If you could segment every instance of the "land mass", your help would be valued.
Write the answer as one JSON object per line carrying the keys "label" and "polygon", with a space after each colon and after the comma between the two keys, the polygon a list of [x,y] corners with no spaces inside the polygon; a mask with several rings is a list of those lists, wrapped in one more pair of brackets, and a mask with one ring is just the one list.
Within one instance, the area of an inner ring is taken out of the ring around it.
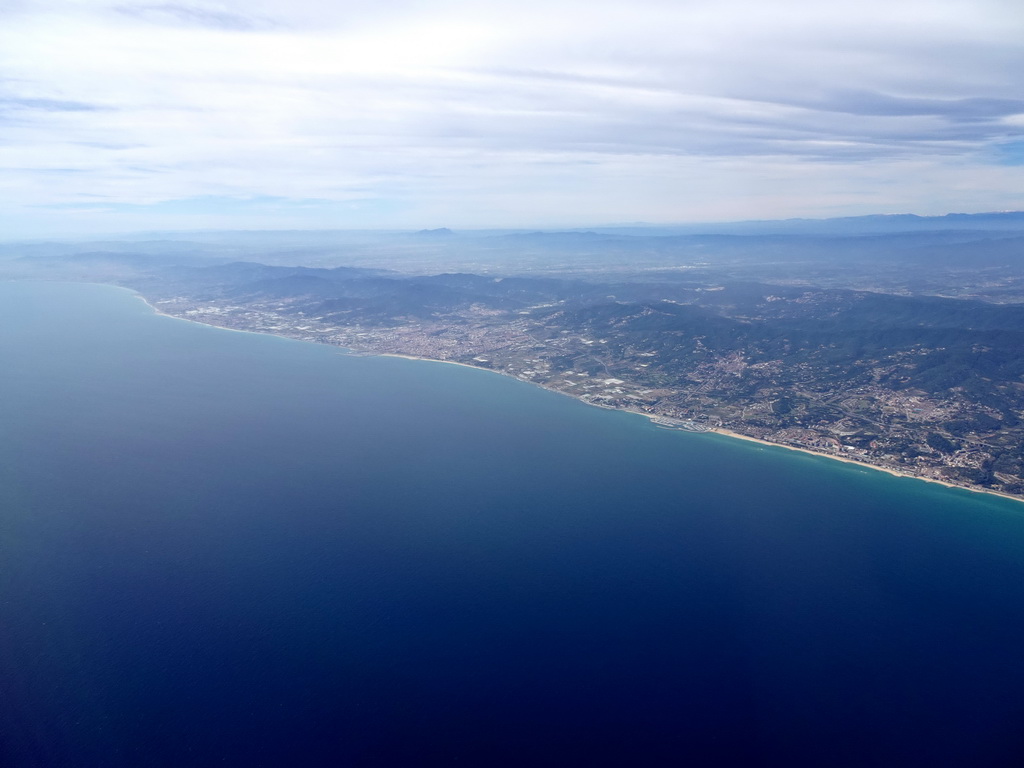
{"label": "land mass", "polygon": [[275,334],[375,354],[391,354],[459,363],[504,373],[595,405],[642,413],[666,428],[713,430],[853,461],[901,474],[1024,499],[1024,215],[900,220],[869,216],[858,233],[850,220],[838,220],[831,232],[825,224],[791,223],[798,231],[694,234],[630,232],[490,233],[466,238],[447,229],[336,243],[272,249],[274,236],[265,237],[261,261],[233,260],[245,243],[110,243],[87,250],[36,245],[6,263],[13,275],[100,280],[133,288],[162,313],[221,327]]}

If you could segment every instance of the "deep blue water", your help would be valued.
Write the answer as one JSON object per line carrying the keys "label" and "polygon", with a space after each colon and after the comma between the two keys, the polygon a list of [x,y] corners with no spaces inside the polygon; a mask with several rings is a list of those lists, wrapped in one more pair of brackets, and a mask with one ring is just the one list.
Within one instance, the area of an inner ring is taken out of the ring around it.
{"label": "deep blue water", "polygon": [[1024,765],[1024,505],[714,436],[667,432],[629,414],[602,411],[497,375],[426,362],[347,356],[332,348],[214,329],[156,315],[130,292],[103,286],[0,282],[0,763],[5,766],[654,765],[979,766]]}

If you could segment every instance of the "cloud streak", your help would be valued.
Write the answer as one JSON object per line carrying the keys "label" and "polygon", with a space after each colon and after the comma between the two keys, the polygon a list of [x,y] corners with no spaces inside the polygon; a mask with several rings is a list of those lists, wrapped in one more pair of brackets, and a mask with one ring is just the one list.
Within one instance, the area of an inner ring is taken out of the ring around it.
{"label": "cloud streak", "polygon": [[109,217],[92,211],[98,227],[138,226],[142,218],[118,219],[119,206],[164,206],[153,226],[174,226],[174,200],[225,200],[224,217],[240,226],[275,225],[263,207],[247,218],[245,201],[274,199],[282,226],[553,226],[628,220],[671,221],[912,211],[920,213],[1021,208],[1018,156],[1024,136],[1024,92],[1016,73],[1024,70],[1024,16],[1010,2],[945,0],[832,7],[820,3],[688,2],[519,2],[354,4],[193,2],[103,5],[43,2],[9,7],[0,34],[0,217],[30,228],[64,226],[52,207],[108,201]]}
{"label": "cloud streak", "polygon": [[112,8],[115,12],[137,19],[159,25],[209,28],[218,30],[247,31],[272,28],[276,25],[265,17],[250,15],[197,5],[177,3],[160,3],[158,4],[123,5]]}

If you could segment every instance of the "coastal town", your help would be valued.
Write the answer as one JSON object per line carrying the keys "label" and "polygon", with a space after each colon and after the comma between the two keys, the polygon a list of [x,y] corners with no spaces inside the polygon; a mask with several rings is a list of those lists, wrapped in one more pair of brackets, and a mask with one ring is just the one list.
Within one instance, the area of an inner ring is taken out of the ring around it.
{"label": "coastal town", "polygon": [[587,328],[564,323],[564,306],[556,302],[510,311],[476,304],[431,317],[402,317],[396,323],[360,322],[358,315],[340,323],[337,315],[310,313],[308,297],[251,298],[245,301],[199,300],[186,294],[148,298],[160,313],[223,328],[263,333],[341,347],[358,354],[395,355],[462,364],[501,373],[578,399],[592,405],[642,414],[666,429],[713,431],[845,460],[896,473],[966,488],[1022,497],[1021,468],[1012,461],[1020,435],[1012,429],[992,430],[992,434],[950,434],[944,425],[985,418],[999,426],[999,410],[980,406],[955,391],[942,396],[888,384],[900,360],[854,360],[851,374],[840,389],[824,385],[821,369],[807,362],[795,365],[782,360],[758,360],[737,350],[727,355],[703,353],[699,362],[669,374],[662,351],[647,349],[618,333],[597,334]]}

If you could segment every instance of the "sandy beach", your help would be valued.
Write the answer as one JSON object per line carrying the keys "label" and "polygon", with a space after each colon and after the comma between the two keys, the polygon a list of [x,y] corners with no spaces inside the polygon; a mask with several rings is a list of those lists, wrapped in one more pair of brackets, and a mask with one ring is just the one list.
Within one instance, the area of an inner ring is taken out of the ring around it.
{"label": "sandy beach", "polygon": [[925,477],[833,454],[820,452],[805,448],[767,441],[720,428],[711,428],[710,432],[732,438],[748,441],[775,448],[782,448],[858,466],[867,469],[883,472],[896,477],[918,480],[957,489],[1001,497],[1023,503],[1024,499],[996,491],[951,483],[933,478]]}

